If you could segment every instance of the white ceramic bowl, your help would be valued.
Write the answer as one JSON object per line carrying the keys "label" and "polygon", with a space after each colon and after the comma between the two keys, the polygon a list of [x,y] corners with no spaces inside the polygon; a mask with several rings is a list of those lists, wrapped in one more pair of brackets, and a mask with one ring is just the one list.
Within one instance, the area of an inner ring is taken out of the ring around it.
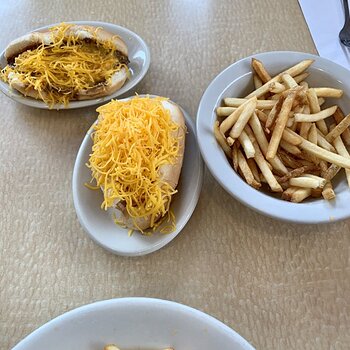
{"label": "white ceramic bowl", "polygon": [[[69,23],[87,25],[104,28],[106,30],[121,37],[125,42],[128,48],[128,55],[130,62],[128,66],[130,71],[130,76],[123,86],[118,90],[112,94],[104,97],[83,101],[71,101],[67,107],[63,105],[56,105],[53,109],[69,109],[80,108],[99,104],[122,95],[126,93],[136,86],[143,78],[149,69],[150,63],[150,52],[148,46],[140,36],[126,28],[114,24],[102,22],[90,21],[75,21],[66,23]],[[22,104],[37,108],[46,109],[50,109],[43,101],[24,96],[19,92],[9,87],[9,85],[0,80],[0,89],[5,95]],[[0,66],[5,67],[7,63],[3,51],[0,55]],[[33,30],[34,31],[39,31],[46,30],[51,27],[60,24],[56,23]]]}
{"label": "white ceramic bowl", "polygon": [[87,305],[68,312],[54,319],[35,331],[15,346],[12,350],[36,350],[40,349],[61,350],[102,350],[105,345],[113,343],[123,350],[138,349],[163,349],[167,347],[172,347],[176,350],[250,350],[254,349],[250,344],[234,331],[216,319],[198,310],[174,302],[157,299],[145,298],[124,298],[102,301]]}
{"label": "white ceramic bowl", "polygon": [[103,198],[102,191],[90,190],[83,184],[91,180],[91,171],[85,165],[88,161],[92,146],[91,133],[91,128],[85,137],[79,150],[73,172],[72,186],[74,203],[77,215],[80,222],[84,229],[96,243],[118,255],[133,256],[144,255],[156,251],[168,243],[177,236],[186,224],[190,218],[195,208],[199,198],[203,179],[203,164],[197,144],[196,140],[194,123],[189,115],[182,109],[184,115],[187,128],[185,150],[182,169],[178,186],[178,192],[174,195],[171,206],[176,218],[176,230],[169,234],[163,234],[156,232],[151,236],[142,235],[135,231],[132,236],[128,237],[128,230],[116,225],[113,220],[112,211],[105,211],[100,208]]}
{"label": "white ceramic bowl", "polygon": [[350,191],[347,185],[345,177],[342,171],[333,182],[335,186],[336,200],[328,201],[321,199],[309,199],[302,203],[290,203],[274,197],[266,192],[256,190],[245,183],[230,165],[222,150],[217,143],[213,134],[213,126],[216,119],[215,111],[225,97],[243,97],[253,90],[251,67],[251,58],[255,57],[263,62],[269,72],[274,75],[304,59],[315,59],[314,63],[308,70],[311,74],[307,80],[311,87],[320,87],[325,86],[344,89],[344,96],[340,99],[334,100],[328,99],[329,104],[338,104],[346,113],[350,113],[350,72],[343,67],[321,57],[305,53],[281,51],[256,54],[238,61],[221,72],[210,84],[203,95],[197,112],[197,131],[199,146],[205,162],[213,175],[226,191],[246,205],[259,212],[274,218],[300,223],[316,223],[329,222],[344,219],[350,217]]}

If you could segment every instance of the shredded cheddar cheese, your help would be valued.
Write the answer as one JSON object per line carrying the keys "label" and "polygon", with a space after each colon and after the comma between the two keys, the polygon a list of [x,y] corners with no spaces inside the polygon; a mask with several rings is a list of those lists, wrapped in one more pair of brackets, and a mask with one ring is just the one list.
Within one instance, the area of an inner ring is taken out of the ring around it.
{"label": "shredded cheddar cheese", "polygon": [[[166,182],[162,180],[159,171],[162,165],[169,164],[174,164],[179,151],[179,139],[173,135],[180,127],[172,121],[170,111],[164,107],[160,98],[136,97],[127,101],[113,101],[97,109],[99,116],[92,133],[93,145],[88,165],[92,172],[92,177],[103,190],[104,199],[101,206],[105,210],[116,205],[119,201],[124,203],[127,214],[133,219],[134,225],[138,228],[135,218],[151,217],[150,228],[156,228],[160,222],[167,218],[175,222],[174,215],[169,210],[172,195],[177,191]],[[171,230],[168,225],[166,231],[174,230],[174,224]]]}
{"label": "shredded cheddar cheese", "polygon": [[80,40],[77,34],[72,34],[70,29],[73,25],[64,23],[50,29],[51,44],[46,44],[42,43],[36,48],[24,52],[18,55],[15,59],[14,65],[7,65],[1,72],[0,77],[2,80],[11,84],[9,77],[16,75],[17,81],[24,83],[28,90],[32,88],[37,91],[41,99],[45,101],[51,107],[55,104],[62,104],[67,105],[75,96],[79,91],[94,88],[108,83],[114,73],[118,72],[123,67],[128,68],[125,64],[120,63],[116,55],[116,49],[112,42],[107,41],[99,42],[96,38],[96,33],[101,28],[97,28],[91,34],[95,40]]}

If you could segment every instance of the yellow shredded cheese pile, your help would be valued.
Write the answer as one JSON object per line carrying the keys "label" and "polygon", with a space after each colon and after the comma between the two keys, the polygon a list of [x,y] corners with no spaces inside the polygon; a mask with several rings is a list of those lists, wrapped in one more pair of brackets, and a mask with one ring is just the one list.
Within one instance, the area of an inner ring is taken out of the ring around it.
{"label": "yellow shredded cheese pile", "polygon": [[[102,84],[106,84],[113,75],[123,67],[127,69],[126,65],[119,62],[116,56],[116,49],[113,43],[108,41],[100,42],[95,40],[85,41],[78,38],[78,35],[71,33],[70,29],[72,25],[63,23],[58,26],[50,28],[51,40],[51,45],[40,44],[37,48],[23,52],[16,57],[14,65],[8,65],[1,71],[0,78],[6,82],[9,82],[9,75],[11,72],[15,73],[17,78],[29,88],[34,88],[42,99],[50,106],[61,103],[67,105],[80,90],[89,89],[96,87]],[[96,40],[96,33],[101,28],[97,28],[91,33]]]}
{"label": "yellow shredded cheese pile", "polygon": [[127,211],[136,226],[135,218],[141,218],[151,215],[151,228],[157,226],[159,218],[165,218],[169,210],[171,196],[177,191],[160,178],[159,170],[162,165],[175,163],[179,150],[179,139],[173,135],[178,131],[179,126],[172,121],[170,113],[163,105],[161,98],[136,97],[127,101],[113,101],[97,109],[99,116],[92,133],[93,145],[88,165],[92,172],[92,177],[103,190],[104,200],[101,206],[104,209],[115,206],[116,202],[123,201]]}

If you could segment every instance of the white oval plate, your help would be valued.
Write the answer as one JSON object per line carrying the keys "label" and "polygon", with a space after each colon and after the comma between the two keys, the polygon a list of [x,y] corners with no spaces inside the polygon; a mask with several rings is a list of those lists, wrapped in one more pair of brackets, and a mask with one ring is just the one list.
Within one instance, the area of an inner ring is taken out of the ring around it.
{"label": "white oval plate", "polygon": [[[149,69],[150,63],[150,51],[147,45],[142,38],[135,33],[126,28],[114,24],[94,21],[74,21],[69,23],[85,25],[89,25],[97,27],[101,27],[108,31],[121,37],[125,42],[128,48],[128,55],[130,62],[128,66],[130,71],[130,77],[121,88],[112,94],[104,97],[82,101],[71,101],[67,107],[63,105],[57,105],[52,109],[72,109],[90,106],[99,104],[122,95],[126,93],[136,86],[143,78]],[[43,101],[24,96],[19,92],[10,88],[8,84],[0,80],[0,90],[7,96],[16,101],[25,105],[42,109],[50,109]],[[5,67],[7,63],[3,51],[0,55],[0,66]],[[34,31],[39,31],[46,30],[51,27],[60,24],[56,23],[33,30]]]}
{"label": "white oval plate", "polygon": [[164,349],[171,346],[176,350],[211,350],[215,349],[226,350],[255,350],[250,344],[232,329],[211,316],[190,307],[170,301],[148,298],[122,298],[102,301],[80,307],[55,318],[36,330],[15,346],[12,350],[36,350],[40,349],[61,350],[102,350],[105,345],[113,343],[123,350],[138,349]]}
{"label": "white oval plate", "polygon": [[227,192],[247,206],[267,216],[297,223],[319,223],[336,221],[350,217],[350,191],[342,171],[333,183],[336,194],[336,200],[328,201],[321,199],[314,200],[310,199],[302,203],[290,203],[274,197],[266,192],[259,191],[246,184],[230,165],[224,153],[217,143],[213,133],[213,128],[216,117],[215,111],[225,97],[238,97],[247,95],[253,89],[251,67],[251,58],[255,57],[263,62],[272,76],[304,59],[314,59],[315,61],[309,69],[310,75],[307,80],[311,87],[325,86],[343,89],[345,93],[341,99],[327,99],[330,104],[339,104],[346,114],[350,112],[350,71],[326,59],[311,54],[296,52],[281,51],[256,54],[240,60],[223,70],[210,84],[202,96],[197,113],[197,123],[196,127],[199,146],[204,160],[212,174]]}
{"label": "white oval plate", "polygon": [[144,255],[156,251],[171,241],[182,229],[190,218],[195,208],[199,198],[203,179],[203,164],[197,144],[195,133],[195,128],[190,116],[182,109],[185,118],[187,129],[183,165],[178,186],[178,192],[174,195],[171,206],[176,218],[176,230],[169,234],[163,234],[156,232],[151,236],[142,235],[138,232],[134,232],[129,238],[128,234],[128,230],[116,225],[113,220],[112,211],[100,209],[103,198],[102,191],[89,189],[83,184],[89,182],[91,178],[91,172],[85,164],[87,163],[92,149],[91,128],[89,130],[83,141],[78,153],[74,167],[72,184],[74,204],[78,218],[82,226],[92,239],[100,245],[118,255],[133,256]]}

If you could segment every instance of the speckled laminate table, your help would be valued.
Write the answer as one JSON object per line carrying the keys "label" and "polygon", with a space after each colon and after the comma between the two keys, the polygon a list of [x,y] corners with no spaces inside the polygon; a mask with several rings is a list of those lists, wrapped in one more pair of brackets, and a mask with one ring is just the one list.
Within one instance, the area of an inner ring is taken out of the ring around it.
{"label": "speckled laminate table", "polygon": [[[97,246],[81,229],[74,210],[71,191],[71,175],[76,154],[85,133],[96,117],[94,108],[58,112],[37,110],[20,105],[1,95],[0,148],[0,349],[9,349],[36,328],[56,316],[78,306],[98,300],[126,296],[146,296],[174,300],[202,310],[216,317],[235,329],[258,349],[350,349],[350,220],[322,226],[294,225],[278,222],[255,213],[230,197],[206,171],[201,197],[193,217],[180,235],[166,247],[148,256],[137,258],[118,257]],[[4,47],[9,41],[34,28],[55,22],[71,20],[93,20],[110,22],[127,27],[141,35],[151,47],[152,61],[149,73],[136,90],[140,93],[149,93],[167,96],[182,105],[194,118],[201,95],[214,76],[231,63],[253,53],[275,50],[293,50],[315,53],[315,49],[297,1],[282,0],[166,1],[0,0],[0,47]]]}

